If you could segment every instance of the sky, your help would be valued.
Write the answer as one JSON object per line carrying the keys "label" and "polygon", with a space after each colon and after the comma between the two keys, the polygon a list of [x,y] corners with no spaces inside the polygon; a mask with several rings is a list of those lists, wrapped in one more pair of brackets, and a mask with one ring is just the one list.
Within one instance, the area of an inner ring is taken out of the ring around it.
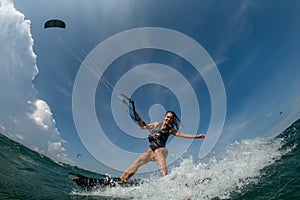
{"label": "sky", "polygon": [[[85,1],[73,0],[58,1],[34,0],[28,1],[14,0],[0,0],[0,60],[1,65],[0,82],[1,103],[0,122],[0,132],[38,152],[46,155],[56,161],[69,163],[92,171],[117,173],[128,166],[137,156],[147,148],[147,131],[141,130],[132,120],[128,114],[128,109],[119,96],[123,94],[134,99],[138,112],[146,122],[161,121],[166,110],[174,110],[181,118],[181,131],[187,133],[207,133],[206,140],[192,140],[170,137],[169,148],[168,164],[174,163],[182,155],[202,158],[236,140],[249,139],[257,137],[272,137],[278,134],[300,117],[299,75],[300,71],[299,43],[300,28],[299,14],[300,2],[293,0],[286,2],[277,0],[257,1],[204,1],[154,0],[150,1],[118,0],[89,0]],[[50,19],[61,19],[67,24],[65,29],[44,29],[44,23]],[[148,172],[155,168],[155,164],[151,164],[140,171]]]}

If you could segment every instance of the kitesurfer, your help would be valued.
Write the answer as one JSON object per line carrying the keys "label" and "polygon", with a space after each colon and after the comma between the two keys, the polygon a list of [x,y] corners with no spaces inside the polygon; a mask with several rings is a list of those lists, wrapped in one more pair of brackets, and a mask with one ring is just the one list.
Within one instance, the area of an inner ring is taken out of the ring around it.
{"label": "kitesurfer", "polygon": [[146,124],[139,116],[137,112],[134,112],[135,118],[139,125],[143,129],[148,129],[150,132],[148,139],[150,144],[148,149],[137,158],[122,174],[119,179],[120,182],[124,182],[136,173],[139,167],[145,164],[150,161],[156,161],[161,174],[163,176],[167,175],[167,171],[166,158],[168,154],[168,150],[166,147],[166,143],[169,136],[172,135],[185,138],[192,138],[190,139],[199,138],[205,138],[205,134],[199,134],[195,135],[183,133],[178,130],[180,121],[176,114],[172,111],[167,111],[164,117],[163,122],[154,122],[150,124]]}

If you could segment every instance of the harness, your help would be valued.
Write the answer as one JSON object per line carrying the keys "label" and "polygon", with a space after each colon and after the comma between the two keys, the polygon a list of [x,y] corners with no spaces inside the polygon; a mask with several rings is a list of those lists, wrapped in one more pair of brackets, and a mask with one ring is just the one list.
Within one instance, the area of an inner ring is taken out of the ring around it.
{"label": "harness", "polygon": [[169,136],[169,132],[171,128],[171,127],[168,126],[167,128],[161,129],[162,125],[162,123],[160,123],[152,129],[149,129],[150,133],[148,137],[150,144],[149,148],[150,147],[152,151],[154,151],[158,148],[167,146],[166,145],[166,143]]}

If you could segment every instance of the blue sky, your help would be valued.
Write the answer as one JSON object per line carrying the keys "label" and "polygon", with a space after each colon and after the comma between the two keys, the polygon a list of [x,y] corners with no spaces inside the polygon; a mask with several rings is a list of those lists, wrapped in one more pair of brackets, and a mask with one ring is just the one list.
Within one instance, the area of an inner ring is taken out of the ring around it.
{"label": "blue sky", "polygon": [[[105,85],[101,79],[96,87],[96,94],[90,98],[95,99],[95,113],[105,135],[85,135],[76,129],[72,107],[75,81],[84,59],[101,44],[116,35],[135,28],[156,27],[172,30],[187,36],[200,44],[215,64],[221,78],[226,94],[226,116],[219,138],[208,135],[207,141],[215,139],[217,143],[215,150],[236,140],[248,138],[274,136],[300,117],[299,73],[300,25],[298,10],[300,6],[299,1],[174,1],[92,0],[88,1],[70,0],[60,1],[56,0],[48,1],[44,0],[20,1],[1,0],[1,23],[2,47],[1,65],[4,69],[1,75],[1,92],[4,96],[0,101],[3,108],[0,119],[1,131],[10,137],[56,160],[69,162],[84,168],[100,172],[112,170],[98,161],[99,157],[112,157],[113,162],[123,168],[129,163],[133,157],[147,148],[147,132],[140,131],[126,112],[126,107],[112,90]],[[183,117],[181,130],[188,133],[207,132],[210,127],[213,115],[212,108],[215,101],[211,99],[211,93],[220,94],[203,75],[198,73],[193,65],[178,55],[158,49],[141,49],[121,55],[109,65],[103,76],[115,85],[120,82],[114,91],[121,89],[133,95],[139,112],[146,121],[160,121],[165,110],[173,109]],[[181,140],[170,141],[170,154],[181,154],[183,150],[188,155],[197,156],[200,148],[206,142],[201,140]],[[59,29],[45,30],[42,25],[48,20],[54,18],[63,19],[67,25],[66,30]],[[121,151],[133,155],[123,160],[109,145],[116,147]],[[98,78],[102,68],[97,68],[91,72],[91,79]],[[82,143],[92,143],[93,139],[100,142],[98,147],[86,146]],[[188,51],[190,46],[176,41],[171,41]],[[112,54],[118,50],[117,46],[106,50]],[[107,137],[110,143],[102,144],[102,137]],[[130,45],[131,41],[119,41],[123,44]],[[92,58],[92,64],[97,65],[97,58]],[[89,115],[84,122],[89,123]],[[92,155],[91,150],[100,155]],[[83,106],[81,112],[88,110]],[[129,85],[138,83],[138,87]],[[163,42],[169,38],[161,38]],[[135,87],[131,92],[129,87]],[[220,101],[218,105],[224,106]]]}

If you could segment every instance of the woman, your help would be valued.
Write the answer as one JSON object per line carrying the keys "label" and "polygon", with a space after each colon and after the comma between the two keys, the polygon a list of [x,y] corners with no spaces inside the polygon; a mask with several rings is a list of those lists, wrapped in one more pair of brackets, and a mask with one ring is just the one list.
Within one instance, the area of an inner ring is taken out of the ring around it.
{"label": "woman", "polygon": [[163,176],[167,175],[167,168],[165,160],[168,154],[168,150],[165,146],[168,138],[171,134],[177,136],[187,138],[205,138],[205,134],[201,134],[195,135],[188,134],[178,131],[180,121],[176,114],[172,111],[167,111],[164,117],[164,122],[156,122],[149,124],[145,124],[136,112],[134,113],[139,125],[142,129],[149,129],[150,133],[148,138],[150,143],[149,148],[136,159],[122,174],[119,179],[120,182],[124,182],[136,173],[139,167],[145,164],[150,161],[156,161],[158,165],[161,175]]}

